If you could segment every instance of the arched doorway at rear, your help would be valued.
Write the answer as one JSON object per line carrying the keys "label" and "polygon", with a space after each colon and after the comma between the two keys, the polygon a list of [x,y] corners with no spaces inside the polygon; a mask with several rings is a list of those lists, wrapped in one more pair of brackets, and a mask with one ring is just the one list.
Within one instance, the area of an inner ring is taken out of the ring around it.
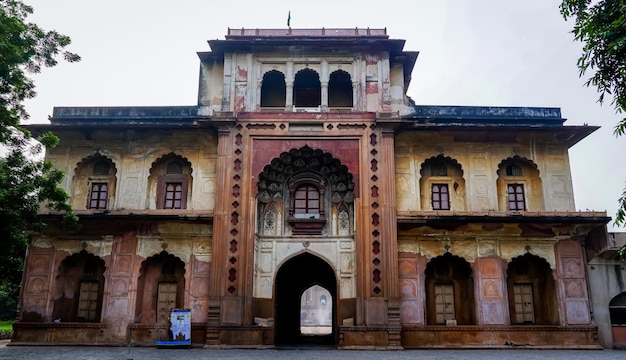
{"label": "arched doorway at rear", "polygon": [[[335,345],[337,340],[336,312],[337,302],[337,280],[333,268],[321,258],[310,253],[306,252],[287,260],[277,271],[274,291],[275,295],[275,346],[292,346],[317,344],[322,345]],[[330,294],[331,299],[326,299],[332,310],[331,319],[331,333],[322,335],[308,334],[303,334],[301,330],[302,320],[302,312],[301,301],[303,293],[313,285],[318,285],[327,290]]]}

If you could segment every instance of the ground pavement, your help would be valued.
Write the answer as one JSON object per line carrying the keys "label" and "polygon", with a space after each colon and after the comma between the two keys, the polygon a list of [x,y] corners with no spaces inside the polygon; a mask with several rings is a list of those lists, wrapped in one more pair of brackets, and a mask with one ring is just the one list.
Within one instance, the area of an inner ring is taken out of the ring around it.
{"label": "ground pavement", "polygon": [[346,360],[350,359],[367,360],[436,360],[440,359],[451,360],[479,359],[484,360],[524,360],[529,359],[554,360],[626,360],[626,351],[614,350],[524,350],[520,349],[504,350],[423,350],[377,351],[340,350],[319,347],[254,350],[234,349],[217,350],[213,349],[172,349],[112,347],[26,346],[7,346],[8,341],[0,341],[0,359],[73,360],[145,360],[176,359],[185,360],[208,359],[218,359],[241,360],[247,359],[262,360],[289,360],[296,359],[319,360]]}

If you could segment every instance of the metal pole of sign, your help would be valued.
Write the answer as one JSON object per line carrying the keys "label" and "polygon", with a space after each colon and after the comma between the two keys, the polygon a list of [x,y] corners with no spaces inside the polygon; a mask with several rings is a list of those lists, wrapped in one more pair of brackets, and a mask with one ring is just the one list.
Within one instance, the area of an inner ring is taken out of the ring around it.
{"label": "metal pole of sign", "polygon": [[129,329],[128,352],[128,355],[127,360],[133,360],[131,356],[132,340],[132,332],[133,330],[131,326]]}

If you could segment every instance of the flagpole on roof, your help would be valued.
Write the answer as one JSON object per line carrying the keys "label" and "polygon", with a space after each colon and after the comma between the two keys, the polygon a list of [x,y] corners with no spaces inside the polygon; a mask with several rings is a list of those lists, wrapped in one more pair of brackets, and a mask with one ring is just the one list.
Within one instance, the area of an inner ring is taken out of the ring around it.
{"label": "flagpole on roof", "polygon": [[291,18],[290,11],[289,9],[287,21],[287,25],[290,29],[291,28],[290,25],[290,20]]}

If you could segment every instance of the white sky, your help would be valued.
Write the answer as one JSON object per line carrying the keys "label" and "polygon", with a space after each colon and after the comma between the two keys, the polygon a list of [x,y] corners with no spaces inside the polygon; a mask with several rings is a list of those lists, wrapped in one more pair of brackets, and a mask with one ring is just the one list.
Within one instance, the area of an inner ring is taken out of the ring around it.
{"label": "white sky", "polygon": [[626,178],[626,167],[620,164],[626,153],[626,137],[618,139],[613,135],[613,127],[621,117],[614,112],[609,103],[599,106],[595,89],[584,87],[575,65],[582,45],[573,42],[572,24],[564,22],[558,10],[559,0],[504,1],[500,0],[390,0],[375,1],[319,0],[314,1],[258,0],[242,0],[230,2],[190,0],[117,0],[97,1],[75,0],[23,0],[34,7],[35,13],[29,19],[45,29],[54,29],[71,37],[74,43],[68,49],[81,55],[83,61],[73,64],[62,63],[34,77],[38,96],[25,104],[33,122],[45,122],[55,106],[155,106],[196,104],[199,62],[196,52],[209,50],[207,39],[224,39],[228,28],[285,28],[289,9],[292,28],[351,27],[387,28],[391,38],[406,39],[405,50],[420,51],[408,93],[420,105],[441,105],[560,107],[567,125],[601,125],[600,129],[569,150],[577,209],[605,211],[613,218]]}

